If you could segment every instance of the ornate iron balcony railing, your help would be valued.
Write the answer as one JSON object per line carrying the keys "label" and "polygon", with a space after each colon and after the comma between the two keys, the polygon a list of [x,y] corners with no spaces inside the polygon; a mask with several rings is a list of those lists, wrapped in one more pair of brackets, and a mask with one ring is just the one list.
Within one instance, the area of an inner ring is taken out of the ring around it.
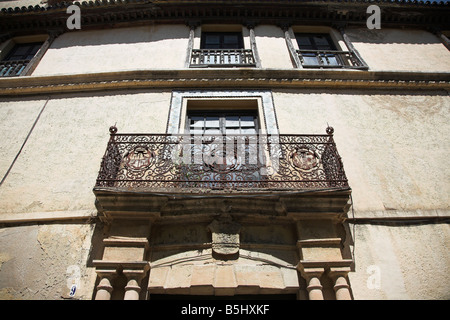
{"label": "ornate iron balcony railing", "polygon": [[223,189],[304,189],[313,190],[335,188],[349,188],[342,162],[333,139],[333,128],[327,128],[327,135],[256,135],[252,136],[238,135],[214,135],[204,136],[175,134],[118,134],[116,127],[111,127],[108,145],[102,161],[96,185],[97,188],[149,189],[160,188],[179,189],[188,188]]}
{"label": "ornate iron balcony railing", "polygon": [[192,67],[206,67],[210,66],[217,67],[232,67],[236,66],[243,67],[243,66],[252,67],[256,66],[255,59],[252,50],[248,49],[193,49],[192,51],[190,65]]}
{"label": "ornate iron balcony railing", "polygon": [[369,68],[359,59],[357,55],[350,51],[326,50],[296,50],[302,64],[303,68],[335,68],[358,69],[363,69],[365,70]]}
{"label": "ornate iron balcony railing", "polygon": [[6,77],[19,76],[26,67],[31,60],[11,60],[9,61],[0,61],[0,77]]}

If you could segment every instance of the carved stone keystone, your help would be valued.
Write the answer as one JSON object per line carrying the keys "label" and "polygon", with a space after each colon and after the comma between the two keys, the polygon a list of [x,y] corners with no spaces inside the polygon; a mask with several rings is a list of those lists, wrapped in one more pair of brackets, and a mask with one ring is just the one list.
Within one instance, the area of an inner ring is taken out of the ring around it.
{"label": "carved stone keystone", "polygon": [[212,249],[214,253],[224,256],[229,256],[237,254],[239,251],[239,245],[240,241],[239,237],[239,233],[241,229],[241,225],[237,223],[232,221],[230,215],[222,215],[219,219],[215,220],[210,224],[209,223],[208,228],[212,233]]}

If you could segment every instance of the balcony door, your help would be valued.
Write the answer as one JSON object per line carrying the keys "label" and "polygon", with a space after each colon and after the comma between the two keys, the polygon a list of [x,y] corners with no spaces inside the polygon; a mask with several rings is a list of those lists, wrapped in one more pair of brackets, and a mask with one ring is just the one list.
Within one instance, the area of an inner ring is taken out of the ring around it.
{"label": "balcony door", "polygon": [[254,65],[254,59],[251,50],[245,50],[244,47],[242,32],[202,32],[200,47],[200,50],[193,50],[195,64],[214,66],[219,66]]}
{"label": "balcony door", "polygon": [[252,110],[245,110],[241,111],[216,111],[212,112],[198,111],[194,111],[188,112],[187,125],[190,134],[210,134],[233,135],[256,135],[258,131],[257,112]]}
{"label": "balcony door", "polygon": [[338,55],[336,53],[337,49],[331,38],[329,34],[296,34],[296,38],[299,49],[301,56],[303,67],[332,67],[339,66],[342,64],[339,59]]}
{"label": "balcony door", "polygon": [[191,135],[191,165],[185,168],[184,178],[190,181],[201,181],[203,185],[207,182],[208,187],[222,188],[226,186],[244,184],[248,185],[254,182],[260,181],[260,160],[258,140],[258,119],[256,110],[239,110],[237,111],[192,111],[187,114],[186,127]]}

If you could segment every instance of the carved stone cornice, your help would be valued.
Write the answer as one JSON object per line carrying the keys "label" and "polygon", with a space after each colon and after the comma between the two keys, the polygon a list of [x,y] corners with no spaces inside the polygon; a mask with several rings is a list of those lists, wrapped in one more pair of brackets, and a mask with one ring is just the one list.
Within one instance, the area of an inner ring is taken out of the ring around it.
{"label": "carved stone cornice", "polygon": [[[94,1],[53,1],[50,5],[7,8],[0,9],[0,30],[18,33],[32,33],[49,28],[60,27],[65,28],[68,15],[65,10],[69,5],[76,4],[82,9],[81,21],[82,29],[96,28],[151,23],[175,23],[184,24],[188,20],[199,20],[203,23],[244,23],[250,20],[257,20],[259,24],[273,24],[278,25],[288,21],[293,24],[308,25],[332,25],[338,23],[349,25],[365,26],[367,15],[366,11],[368,4],[366,0],[345,1],[288,1],[284,0],[276,1],[209,1],[192,1],[168,0],[164,1],[132,0],[98,0]],[[382,9],[384,27],[414,26],[426,28],[431,25],[435,25],[443,30],[450,28],[449,12],[450,8],[449,3],[434,3],[430,4],[424,1],[396,1],[391,3],[380,0],[371,4],[377,3]]]}
{"label": "carved stone cornice", "polygon": [[309,89],[309,88],[387,90],[450,90],[450,73],[404,72],[327,70],[279,70],[249,69],[238,69],[154,70],[142,70],[71,75],[39,76],[29,76],[5,78],[0,79],[0,96],[69,93],[79,92],[117,90],[146,89],[150,88],[161,89],[184,88],[188,89],[199,88],[232,88],[236,89],[249,88],[255,89],[262,88],[296,88]]}

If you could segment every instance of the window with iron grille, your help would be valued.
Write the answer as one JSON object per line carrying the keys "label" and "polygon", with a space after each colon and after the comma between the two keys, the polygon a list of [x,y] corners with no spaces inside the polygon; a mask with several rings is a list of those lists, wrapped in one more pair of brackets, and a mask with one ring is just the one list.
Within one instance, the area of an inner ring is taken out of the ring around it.
{"label": "window with iron grille", "polygon": [[7,77],[18,76],[23,75],[23,72],[27,66],[42,46],[42,42],[38,42],[34,43],[21,43],[15,44],[13,48],[9,52],[4,59],[0,60],[0,77]]}
{"label": "window with iron grille", "polygon": [[202,32],[200,45],[200,49],[192,49],[190,65],[192,67],[212,67],[217,66],[222,67],[245,66],[254,66],[256,65],[254,56],[252,50],[244,48],[243,36],[241,32]]}
{"label": "window with iron grille", "polygon": [[347,36],[343,35],[345,43],[349,50],[347,51],[339,49],[336,45],[329,33],[296,33],[296,40],[299,50],[296,50],[296,54],[300,63],[303,68],[333,68],[354,69],[367,70],[368,66],[360,56],[346,37]]}
{"label": "window with iron grille", "polygon": [[303,67],[333,67],[340,66],[343,64],[339,56],[339,53],[329,34],[296,34],[296,38]]}

